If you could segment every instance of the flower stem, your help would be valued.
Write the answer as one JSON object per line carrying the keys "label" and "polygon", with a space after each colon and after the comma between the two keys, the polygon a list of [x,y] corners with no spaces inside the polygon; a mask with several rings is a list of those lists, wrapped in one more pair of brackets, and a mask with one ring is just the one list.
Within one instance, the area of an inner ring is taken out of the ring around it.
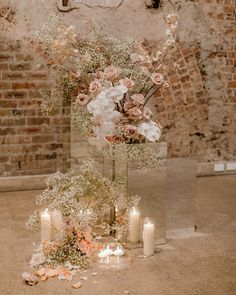
{"label": "flower stem", "polygon": [[154,88],[152,87],[155,87],[156,84],[153,84],[147,91],[144,96],[146,97],[150,90]]}
{"label": "flower stem", "polygon": [[160,88],[160,85],[146,100],[144,104],[144,107],[146,105],[149,100]]}
{"label": "flower stem", "polygon": [[145,82],[144,85],[140,91],[140,93],[142,93],[146,86],[147,82],[148,82],[150,77],[148,77]]}

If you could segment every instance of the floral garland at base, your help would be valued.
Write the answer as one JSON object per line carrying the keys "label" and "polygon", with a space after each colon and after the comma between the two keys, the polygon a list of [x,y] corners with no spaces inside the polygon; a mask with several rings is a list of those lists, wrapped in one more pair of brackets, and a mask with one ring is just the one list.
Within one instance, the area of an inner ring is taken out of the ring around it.
{"label": "floral garland at base", "polygon": [[[128,225],[128,215],[131,208],[137,205],[139,198],[138,196],[130,196],[123,188],[122,184],[114,182],[107,178],[97,171],[95,162],[91,159],[84,162],[81,166],[79,175],[72,172],[64,174],[58,172],[50,176],[46,181],[46,188],[36,199],[36,204],[40,206],[47,204],[48,212],[60,212],[63,217],[63,226],[59,230],[55,225],[52,229],[52,241],[41,242],[40,246],[36,248],[29,265],[35,269],[35,271],[33,275],[24,272],[23,276],[28,284],[32,285],[38,282],[34,275],[35,274],[41,277],[41,280],[51,277],[58,276],[59,279],[71,280],[76,271],[83,268],[87,268],[89,264],[96,260],[98,251],[103,247],[99,241],[101,238],[96,231],[100,229],[104,232],[116,231],[116,240],[119,240],[123,235],[127,233]],[[41,210],[42,209],[38,209],[29,217],[26,223],[27,230],[35,230],[39,227]],[[105,218],[108,210],[112,206],[117,208],[117,219],[112,223],[108,223]],[[51,223],[53,227],[53,221]]]}

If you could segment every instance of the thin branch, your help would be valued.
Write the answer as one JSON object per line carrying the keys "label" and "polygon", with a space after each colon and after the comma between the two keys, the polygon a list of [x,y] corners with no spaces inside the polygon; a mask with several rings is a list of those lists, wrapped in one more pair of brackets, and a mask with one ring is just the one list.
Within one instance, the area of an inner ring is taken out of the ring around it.
{"label": "thin branch", "polygon": [[153,84],[147,91],[144,96],[146,97],[150,90],[154,88],[152,87],[155,87],[156,84]]}
{"label": "thin branch", "polygon": [[144,107],[146,105],[149,100],[160,88],[160,85],[146,100],[144,104]]}

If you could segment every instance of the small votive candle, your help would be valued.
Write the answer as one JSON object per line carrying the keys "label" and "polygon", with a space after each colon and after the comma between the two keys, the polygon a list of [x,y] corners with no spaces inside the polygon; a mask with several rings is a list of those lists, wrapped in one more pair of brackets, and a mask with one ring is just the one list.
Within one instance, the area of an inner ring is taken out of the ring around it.
{"label": "small votive candle", "polygon": [[113,253],[114,255],[120,257],[118,256],[123,256],[124,254],[123,248],[122,247],[118,245],[116,249]]}
{"label": "small votive candle", "polygon": [[46,208],[44,212],[41,215],[41,242],[50,241],[51,239],[51,216],[47,208]]}
{"label": "small votive candle", "polygon": [[134,206],[130,213],[129,226],[129,241],[132,242],[138,243],[140,239],[140,213]]}
{"label": "small votive candle", "polygon": [[150,256],[154,255],[155,239],[155,227],[153,219],[149,218],[145,218],[144,220],[143,229],[143,246],[144,256]]}
{"label": "small votive candle", "polygon": [[107,255],[105,256],[108,257],[112,255],[113,255],[113,251],[110,249],[109,244],[103,252]]}
{"label": "small votive candle", "polygon": [[105,250],[101,250],[98,255],[99,258],[106,258],[107,256],[105,252]]}

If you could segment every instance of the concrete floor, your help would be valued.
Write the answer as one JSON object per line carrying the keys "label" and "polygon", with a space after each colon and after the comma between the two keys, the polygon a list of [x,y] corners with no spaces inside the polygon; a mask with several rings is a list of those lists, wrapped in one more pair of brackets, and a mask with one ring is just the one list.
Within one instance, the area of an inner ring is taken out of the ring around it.
{"label": "concrete floor", "polygon": [[[21,277],[21,272],[29,270],[28,262],[31,256],[33,248],[33,241],[38,241],[38,233],[32,234],[24,229],[25,220],[34,208],[34,197],[38,191],[0,193],[0,274],[0,295],[7,295],[62,295],[66,294],[97,295],[116,295],[125,294],[126,290],[133,295],[236,295],[236,289],[236,175],[222,176],[198,178],[197,211],[196,218],[198,226],[198,232],[204,235],[187,239],[171,240],[161,248],[161,252],[149,259],[134,259],[129,269],[117,273],[113,271],[104,271],[98,270],[98,275],[95,280],[99,282],[95,286],[92,282],[94,278],[84,282],[82,288],[77,290],[71,288],[70,283],[53,279],[32,287],[26,286]],[[88,274],[93,270],[88,270]]]}

